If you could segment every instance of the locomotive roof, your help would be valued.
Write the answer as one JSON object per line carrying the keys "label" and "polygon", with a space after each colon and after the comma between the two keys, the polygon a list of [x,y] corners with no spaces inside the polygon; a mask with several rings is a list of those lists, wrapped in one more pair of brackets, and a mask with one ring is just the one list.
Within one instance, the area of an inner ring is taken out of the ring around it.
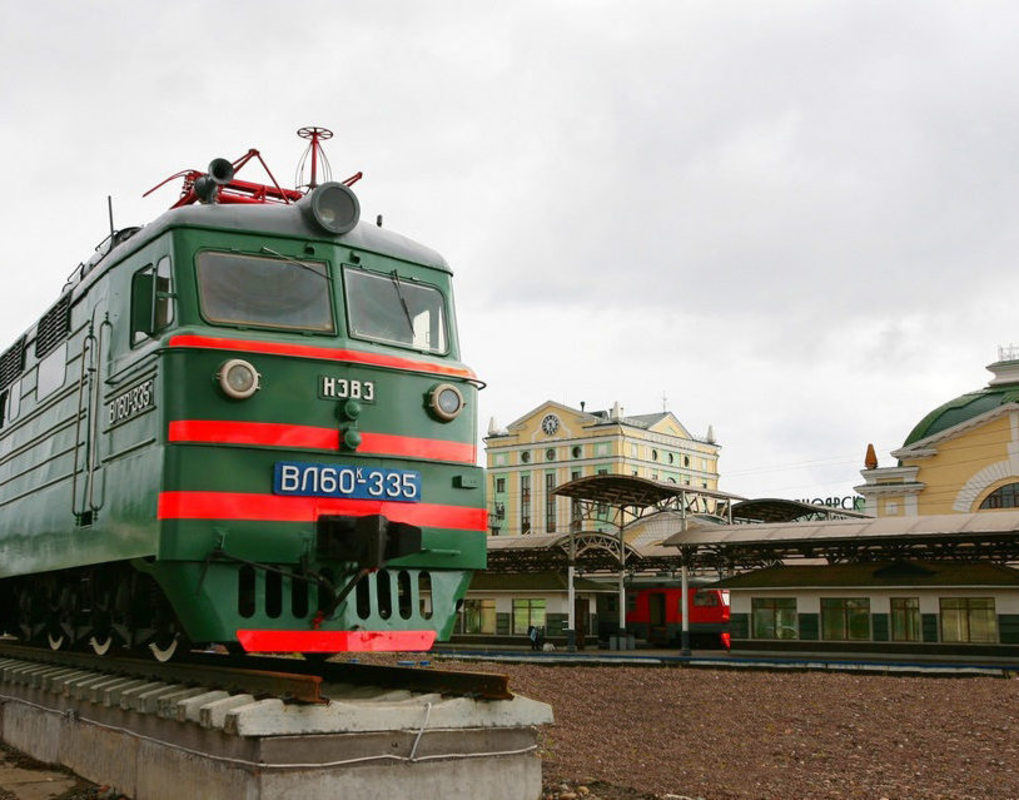
{"label": "locomotive roof", "polygon": [[395,232],[361,221],[350,232],[340,235],[328,234],[311,222],[298,204],[210,204],[194,205],[168,210],[127,238],[123,239],[110,253],[97,254],[91,261],[90,268],[109,260],[110,254],[118,252],[126,253],[154,239],[166,231],[178,227],[211,228],[234,232],[264,233],[306,239],[325,240],[439,269],[448,273],[452,272],[446,260],[436,251]]}

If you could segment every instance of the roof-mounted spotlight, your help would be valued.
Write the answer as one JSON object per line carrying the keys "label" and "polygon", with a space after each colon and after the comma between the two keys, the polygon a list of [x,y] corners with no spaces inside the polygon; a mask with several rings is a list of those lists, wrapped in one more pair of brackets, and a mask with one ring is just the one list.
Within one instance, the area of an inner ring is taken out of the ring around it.
{"label": "roof-mounted spotlight", "polygon": [[302,209],[317,225],[332,234],[344,234],[353,229],[358,223],[360,212],[359,202],[351,189],[342,183],[328,182],[317,187],[301,201]]}
{"label": "roof-mounted spotlight", "polygon": [[227,184],[234,178],[234,168],[231,162],[222,158],[216,158],[210,162],[207,173],[195,180],[194,191],[199,201],[203,203],[216,203],[220,186]]}

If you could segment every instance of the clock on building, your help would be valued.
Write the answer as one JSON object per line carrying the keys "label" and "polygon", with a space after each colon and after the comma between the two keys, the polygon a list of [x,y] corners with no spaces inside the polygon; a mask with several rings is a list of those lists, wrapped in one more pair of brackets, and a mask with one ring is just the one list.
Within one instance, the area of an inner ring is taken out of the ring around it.
{"label": "clock on building", "polygon": [[551,436],[556,433],[559,427],[559,420],[555,414],[548,414],[541,420],[541,429],[546,435]]}

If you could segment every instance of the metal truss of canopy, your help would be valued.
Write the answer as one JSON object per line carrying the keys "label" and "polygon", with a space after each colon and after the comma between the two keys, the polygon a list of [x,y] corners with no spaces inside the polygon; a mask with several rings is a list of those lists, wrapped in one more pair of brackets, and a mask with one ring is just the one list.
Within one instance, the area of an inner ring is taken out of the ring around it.
{"label": "metal truss of canopy", "polygon": [[642,548],[623,541],[621,556],[619,534],[595,531],[578,532],[506,537],[490,537],[488,544],[488,571],[510,573],[564,571],[570,566],[571,538],[574,555],[574,566],[586,574],[600,572],[615,573],[623,562],[628,571],[660,570],[679,566],[681,557],[675,548],[656,547]]}
{"label": "metal truss of canopy", "polygon": [[731,523],[733,519],[731,512],[734,503],[745,498],[729,493],[684,485],[662,483],[644,478],[615,475],[596,475],[575,480],[557,487],[553,493],[574,500],[571,527],[578,530],[583,526],[577,524],[586,521],[606,522],[621,530],[650,514],[666,511],[675,511],[681,515],[710,514]]}

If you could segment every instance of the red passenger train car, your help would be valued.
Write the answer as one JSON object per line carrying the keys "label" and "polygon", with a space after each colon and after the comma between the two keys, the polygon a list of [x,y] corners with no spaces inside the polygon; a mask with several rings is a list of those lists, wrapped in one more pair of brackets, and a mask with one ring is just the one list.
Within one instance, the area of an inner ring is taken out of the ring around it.
{"label": "red passenger train car", "polygon": [[[627,632],[655,646],[666,647],[678,647],[681,643],[682,623],[681,586],[678,580],[667,579],[650,582],[636,582],[627,587],[627,601],[626,624]],[[695,578],[689,580],[688,597],[690,643],[693,648],[728,648],[730,615],[729,591],[712,587],[712,582]]]}

